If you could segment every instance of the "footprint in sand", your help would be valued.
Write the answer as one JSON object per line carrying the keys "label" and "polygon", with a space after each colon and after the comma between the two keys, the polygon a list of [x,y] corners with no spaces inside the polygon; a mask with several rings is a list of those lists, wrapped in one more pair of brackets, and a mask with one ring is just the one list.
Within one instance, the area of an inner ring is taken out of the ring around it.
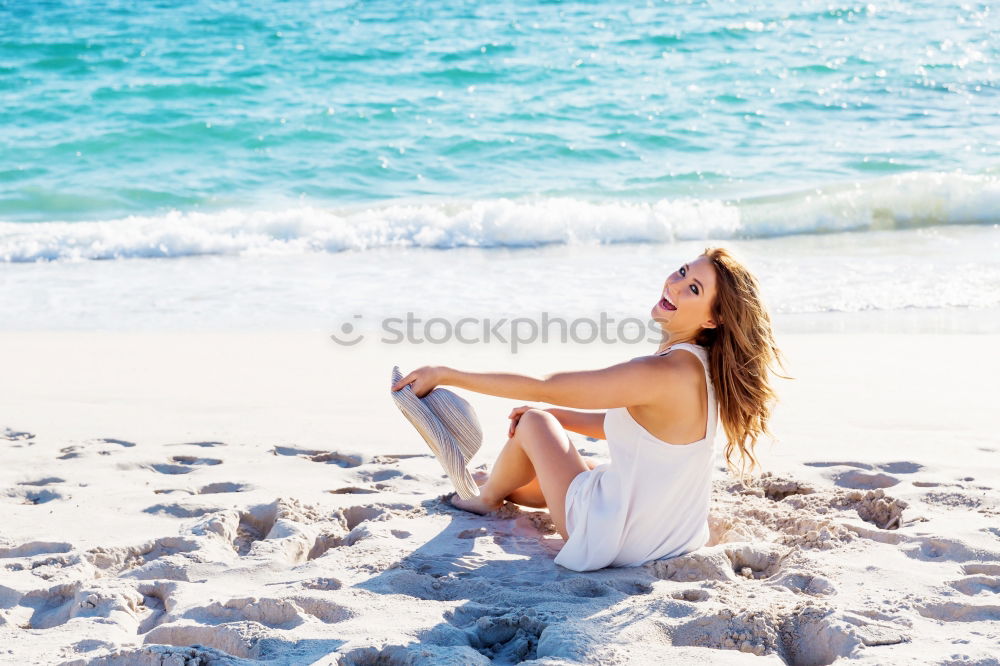
{"label": "footprint in sand", "polygon": [[532,608],[514,609],[500,609],[485,607],[478,604],[470,604],[445,613],[446,621],[465,632],[469,645],[494,663],[518,663],[536,658],[538,642],[543,631],[555,620],[565,620],[563,616],[556,616],[551,613]]}
{"label": "footprint in sand", "polygon": [[131,448],[137,446],[134,442],[113,438],[96,438],[98,439],[88,440],[88,441],[95,444],[112,444],[121,446],[127,448]]}
{"label": "footprint in sand", "polygon": [[642,581],[627,580],[610,581],[611,585],[620,592],[629,596],[634,596],[647,595],[653,592],[653,585]]}
{"label": "footprint in sand", "polygon": [[67,553],[72,550],[72,545],[64,542],[32,541],[16,546],[0,545],[0,558],[26,558],[33,557],[44,554],[56,554]]}
{"label": "footprint in sand", "polygon": [[24,431],[16,431],[8,427],[4,427],[0,432],[0,439],[10,441],[27,441],[35,438],[35,434]]}
{"label": "footprint in sand", "polygon": [[240,512],[235,537],[232,544],[237,553],[241,556],[248,556],[255,543],[266,539],[279,518],[279,514],[283,513],[283,507],[279,500],[268,505],[254,507],[247,511]]}
{"label": "footprint in sand", "polygon": [[64,447],[60,449],[60,455],[56,459],[65,460],[74,459],[93,452],[106,456],[111,455],[121,448],[131,448],[136,446],[134,442],[112,438],[96,438],[84,441],[82,444],[77,444]]}
{"label": "footprint in sand", "polygon": [[47,477],[33,481],[26,481],[18,482],[18,485],[27,486],[43,486],[61,483],[65,483],[65,479],[57,477]]}
{"label": "footprint in sand", "polygon": [[180,504],[156,504],[143,509],[143,513],[154,514],[164,514],[179,518],[187,518],[198,517],[220,510],[212,507],[186,507]]}
{"label": "footprint in sand", "polygon": [[915,608],[922,616],[946,622],[956,621],[961,622],[995,622],[1000,621],[1000,605],[990,604],[970,604],[958,602],[941,602],[926,604]]}
{"label": "footprint in sand", "polygon": [[177,463],[185,465],[217,465],[222,463],[223,461],[219,459],[191,456],[180,455],[176,456],[172,456],[170,460]]}
{"label": "footprint in sand", "polygon": [[159,473],[170,475],[180,475],[187,474],[195,470],[193,467],[163,463],[152,463],[149,467]]}
{"label": "footprint in sand", "polygon": [[196,466],[213,466],[223,463],[221,459],[179,455],[170,457],[171,463],[153,463],[149,467],[162,474],[175,475],[187,474],[195,470]]}
{"label": "footprint in sand", "polygon": [[416,480],[416,477],[402,472],[396,469],[381,469],[379,470],[368,470],[359,472],[358,475],[361,480],[372,482],[382,482],[391,479],[412,480]]}
{"label": "footprint in sand", "polygon": [[[360,540],[374,536],[367,524],[376,521],[386,521],[399,514],[400,510],[413,511],[416,507],[409,505],[375,505],[350,507],[338,510],[331,515],[299,502],[282,498],[265,505],[259,505],[240,512],[229,510],[206,516],[201,522],[191,528],[193,534],[234,534],[230,546],[242,557],[277,558],[295,564],[321,557],[330,549],[353,545]],[[403,532],[397,530],[397,538],[402,538]]]}
{"label": "footprint in sand", "polygon": [[843,471],[835,473],[832,478],[835,485],[846,488],[867,490],[895,486],[901,481],[892,474],[912,474],[924,469],[923,465],[909,461],[896,461],[884,463],[871,464],[854,461],[835,462],[830,461],[805,462],[805,465],[815,467],[849,467],[853,469]]}
{"label": "footprint in sand", "polygon": [[996,576],[976,575],[949,582],[948,584],[962,593],[969,596],[974,596],[981,595],[988,596],[1000,594],[1000,577]]}
{"label": "footprint in sand", "polygon": [[805,462],[805,466],[819,467],[847,466],[867,470],[874,470],[873,466],[869,464],[855,461],[842,462],[818,461],[816,462]]}
{"label": "footprint in sand", "polygon": [[963,573],[970,575],[976,574],[993,575],[1000,574],[1000,565],[992,564],[981,564],[983,559],[996,561],[1000,560],[1000,553],[970,546],[961,540],[936,537],[916,537],[900,549],[907,555],[914,559],[925,561],[939,561],[968,562],[963,569]]}
{"label": "footprint in sand", "polygon": [[671,593],[671,597],[675,599],[696,603],[709,599],[710,595],[708,591],[702,589],[692,588]]}
{"label": "footprint in sand", "polygon": [[710,616],[702,616],[678,627],[674,634],[674,645],[694,645],[747,652],[761,656],[775,653],[785,664],[829,664],[863,646],[890,645],[911,640],[903,629],[885,624],[870,623],[857,618],[845,618],[809,600],[797,604],[791,608],[781,605],[772,609],[735,612],[725,608]]}
{"label": "footprint in sand", "polygon": [[72,644],[73,651],[78,654],[100,650],[105,650],[109,652],[114,650],[116,646],[112,643],[97,639],[83,639]]}
{"label": "footprint in sand", "polygon": [[250,490],[252,486],[246,484],[234,482],[218,482],[205,485],[198,489],[197,494],[209,494],[232,493],[244,492]]}
{"label": "footprint in sand", "polygon": [[[129,661],[124,663],[147,663],[164,664],[168,663],[201,664],[232,662],[232,657],[255,660],[260,656],[257,652],[257,646],[268,643],[263,640],[262,627],[255,622],[243,621],[218,625],[184,624],[160,624],[147,633],[144,639],[145,643],[156,643],[174,646],[197,646],[190,660],[184,657],[169,661],[157,654],[155,660]],[[173,648],[178,650],[191,648]]]}
{"label": "footprint in sand", "polygon": [[22,619],[19,623],[22,628],[38,630],[51,628],[66,623],[69,618],[69,608],[82,585],[79,581],[63,584],[44,589],[30,591],[22,595],[17,602],[15,608],[11,609],[11,615],[17,615],[16,610],[27,614],[27,619]]}
{"label": "footprint in sand", "polygon": [[426,513],[425,508],[403,503],[395,503],[370,506],[355,506],[337,512],[345,528],[349,529],[343,540],[342,546],[353,546],[365,540],[372,539],[379,539],[384,541],[387,537],[402,540],[410,539],[412,532],[402,529],[393,529],[387,522],[397,518],[409,518]]}
{"label": "footprint in sand", "polygon": [[[2,568],[8,571],[24,571],[44,580],[60,579],[65,580],[67,576],[67,570],[81,563],[80,553],[73,552],[73,545],[63,542],[32,541],[16,545],[0,542],[0,560],[2,560]],[[9,604],[14,603],[16,594],[13,589],[0,586],[0,602],[6,601],[3,607],[10,607]]]}
{"label": "footprint in sand", "polygon": [[725,552],[732,565],[734,573],[746,579],[757,580],[769,578],[779,572],[782,561],[794,550],[786,548],[779,548],[766,544],[725,544]]}
{"label": "footprint in sand", "polygon": [[340,521],[326,519],[316,510],[295,500],[278,499],[268,504],[254,506],[246,510],[192,508],[174,504],[155,505],[146,510],[153,513],[166,513],[180,517],[201,517],[196,522],[184,528],[179,536],[161,538],[132,547],[98,547],[87,552],[86,557],[93,565],[115,576],[127,570],[130,577],[187,580],[187,569],[176,559],[187,559],[189,553],[207,548],[214,552],[220,540],[239,556],[281,561],[287,564],[297,564],[318,557],[331,548],[341,545],[346,530]]}
{"label": "footprint in sand", "polygon": [[382,521],[390,519],[394,514],[391,508],[387,506],[374,504],[376,505],[362,505],[349,507],[339,510],[334,513],[334,518],[342,521],[346,529],[350,531],[361,524],[367,522],[380,520]]}
{"label": "footprint in sand", "polygon": [[202,624],[215,625],[243,621],[253,621],[273,629],[290,630],[312,619],[318,620],[324,623],[335,623],[350,619],[355,614],[347,608],[327,599],[300,596],[289,598],[262,598],[250,597],[234,598],[224,602],[215,602],[206,606],[191,608],[180,617]]}
{"label": "footprint in sand", "polygon": [[736,542],[705,547],[684,555],[664,560],[657,560],[643,566],[659,579],[683,582],[690,582],[712,580],[726,580],[733,581],[741,579],[758,580],[770,578],[780,572],[783,560],[795,549],[768,543],[740,543]]}
{"label": "footprint in sand", "polygon": [[134,610],[142,604],[142,595],[129,581],[98,581],[85,585],[79,581],[56,585],[47,589],[30,591],[20,598],[13,612],[17,614],[31,612],[22,626],[31,629],[50,629],[64,624],[74,618],[103,618],[105,623],[112,624],[134,631],[136,627]]}
{"label": "footprint in sand", "polygon": [[[697,646],[718,649],[738,650],[760,656],[778,651],[780,643],[780,626],[777,618],[762,611],[748,611],[737,613],[727,609],[723,609],[711,615],[698,617],[677,627],[672,634],[672,644],[679,646]],[[831,663],[826,661],[806,662],[789,662],[785,663]]]}
{"label": "footprint in sand", "polygon": [[320,577],[299,582],[300,586],[306,589],[327,591],[338,590],[343,586],[340,580],[332,577]]}
{"label": "footprint in sand", "polygon": [[163,494],[184,493],[188,495],[216,494],[244,492],[252,489],[252,485],[233,482],[218,482],[208,484],[196,490],[188,488],[174,488],[156,489],[152,492],[156,494]]}
{"label": "footprint in sand", "polygon": [[149,583],[143,583],[137,586],[138,592],[144,596],[140,608],[146,609],[140,616],[140,622],[137,632],[139,634],[145,634],[166,620],[170,611],[177,605],[174,599],[179,586],[173,582],[159,580]]}
{"label": "footprint in sand", "polygon": [[341,509],[334,513],[334,517],[340,520],[347,531],[341,545],[352,546],[363,540],[375,537],[381,534],[391,534],[397,538],[404,538],[410,535],[400,530],[375,529],[372,523],[382,523],[398,516],[401,510],[413,510],[412,505],[362,505]]}
{"label": "footprint in sand", "polygon": [[[389,534],[398,539],[405,539],[411,534],[403,530],[391,530],[387,528],[375,528],[373,524],[377,523],[381,525],[405,512],[412,511],[417,508],[408,504],[373,504],[369,505],[353,506],[338,510],[323,520],[326,525],[315,538],[305,556],[305,560],[314,560],[324,556],[330,549],[353,546],[366,539]],[[258,526],[257,531],[269,537],[270,528],[264,530],[265,525]]]}
{"label": "footprint in sand", "polygon": [[433,457],[431,454],[380,454],[372,457],[371,462],[374,464],[397,464],[400,460],[424,457],[428,458]]}
{"label": "footprint in sand", "polygon": [[613,593],[613,588],[608,585],[597,581],[585,576],[575,576],[563,584],[563,588],[573,596],[584,598],[596,598],[608,596]]}
{"label": "footprint in sand", "polygon": [[814,488],[808,483],[789,478],[778,476],[766,471],[757,481],[764,496],[773,501],[780,501],[792,495],[808,495],[816,492]]}
{"label": "footprint in sand", "polygon": [[836,594],[836,588],[829,579],[806,571],[789,571],[768,584],[777,585],[796,592],[812,596],[831,596]]}
{"label": "footprint in sand", "polygon": [[850,470],[835,475],[833,478],[835,485],[846,488],[867,490],[879,488],[887,488],[898,484],[900,480],[892,476],[882,473],[867,473],[857,470]]}
{"label": "footprint in sand", "polygon": [[920,497],[921,501],[932,505],[957,509],[975,509],[982,506],[982,500],[974,496],[959,492],[926,492]]}
{"label": "footprint in sand", "polygon": [[854,508],[861,519],[874,525],[880,529],[887,530],[898,529],[902,524],[902,511],[909,506],[905,501],[886,495],[881,488],[864,491],[857,489],[847,492],[841,491],[839,495],[832,500],[831,505],[840,508]]}
{"label": "footprint in sand", "polygon": [[145,573],[142,577],[149,578],[187,580],[187,574],[183,567],[176,567],[159,561],[165,558],[195,551],[199,548],[199,543],[194,539],[183,536],[167,536],[148,541],[135,546],[95,547],[85,552],[84,557],[95,567],[102,570],[105,576],[116,576],[128,571],[131,577],[140,577],[139,569],[144,568]]}
{"label": "footprint in sand", "polygon": [[324,533],[317,536],[312,546],[307,555],[306,559],[310,561],[318,559],[332,549],[346,545],[344,536],[336,533]]}
{"label": "footprint in sand", "polygon": [[361,457],[356,455],[348,455],[330,451],[310,450],[284,446],[275,446],[272,450],[272,455],[293,456],[305,458],[314,462],[333,464],[346,468],[358,467],[362,462]]}
{"label": "footprint in sand", "polygon": [[908,474],[915,473],[925,468],[924,466],[918,463],[909,461],[899,461],[897,462],[882,463],[877,465],[878,468],[883,471],[890,474]]}
{"label": "footprint in sand", "polygon": [[340,666],[370,666],[374,664],[394,665],[399,664],[462,664],[462,666],[489,666],[494,662],[468,646],[446,642],[440,646],[425,640],[418,644],[400,645],[390,645],[379,647],[365,647],[352,649],[343,654],[336,663]]}
{"label": "footprint in sand", "polygon": [[40,489],[13,488],[6,491],[5,495],[10,498],[21,504],[32,505],[38,505],[47,503],[54,500],[64,499],[64,495],[58,492],[44,488]]}
{"label": "footprint in sand", "polygon": [[4,568],[9,571],[25,571],[38,578],[48,581],[56,579],[65,580],[67,576],[67,571],[79,565],[81,561],[79,554],[71,552],[24,558],[12,558],[12,561],[5,563]]}
{"label": "footprint in sand", "polygon": [[339,521],[329,519],[316,509],[292,499],[280,498],[267,504],[255,505],[244,510],[230,509],[212,511],[183,529],[181,540],[192,543],[194,549],[209,548],[214,550],[224,543],[236,556],[277,561],[287,564],[298,564],[317,557],[330,548],[340,545],[345,529]]}
{"label": "footprint in sand", "polygon": [[185,442],[168,444],[168,446],[195,446],[205,448],[209,448],[225,446],[227,445],[223,442],[219,441],[198,441],[194,442]]}

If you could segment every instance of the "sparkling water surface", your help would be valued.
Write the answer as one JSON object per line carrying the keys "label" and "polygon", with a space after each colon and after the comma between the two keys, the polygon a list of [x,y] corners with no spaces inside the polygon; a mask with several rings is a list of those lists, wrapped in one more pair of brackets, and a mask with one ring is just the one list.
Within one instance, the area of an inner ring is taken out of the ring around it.
{"label": "sparkling water surface", "polygon": [[996,173],[1000,151],[997,116],[1000,21],[988,3],[942,2],[731,2],[585,3],[519,2],[113,2],[105,0],[0,3],[0,220],[100,219],[170,209],[217,209],[294,200],[329,205],[419,197],[471,199],[535,195],[644,200],[683,196],[731,198],[914,170]]}
{"label": "sparkling water surface", "polygon": [[[574,310],[632,311],[609,301],[643,302],[645,285],[713,241],[737,246],[754,262],[776,310],[784,315],[1000,308],[1000,130],[998,72],[1000,21],[987,2],[717,2],[581,3],[527,2],[56,1],[0,3],[0,287],[10,327],[172,326],[315,324],[408,306],[413,288],[427,312],[504,309],[504,285],[526,277],[537,286],[523,307],[549,310],[553,294],[564,294]],[[609,284],[575,293],[590,271]],[[441,275],[460,276],[462,290],[448,288]]]}

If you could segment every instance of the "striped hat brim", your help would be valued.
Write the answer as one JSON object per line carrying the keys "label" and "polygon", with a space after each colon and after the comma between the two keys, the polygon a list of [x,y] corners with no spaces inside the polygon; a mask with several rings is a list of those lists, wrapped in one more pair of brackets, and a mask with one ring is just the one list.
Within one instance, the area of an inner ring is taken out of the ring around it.
{"label": "striped hat brim", "polygon": [[[461,498],[470,499],[479,495],[479,490],[467,467],[468,462],[482,445],[482,430],[471,404],[456,394],[443,388],[435,388],[421,400],[408,385],[397,391],[391,391],[395,404],[423,438],[438,460]],[[401,380],[402,375],[397,365],[392,370],[392,386]]]}

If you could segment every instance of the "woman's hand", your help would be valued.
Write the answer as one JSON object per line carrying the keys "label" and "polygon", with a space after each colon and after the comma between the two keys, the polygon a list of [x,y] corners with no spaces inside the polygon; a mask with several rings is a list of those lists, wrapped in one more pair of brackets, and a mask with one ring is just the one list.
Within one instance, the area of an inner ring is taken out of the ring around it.
{"label": "woman's hand", "polygon": [[524,405],[525,406],[520,406],[513,409],[509,416],[510,422],[508,433],[508,437],[513,437],[518,423],[522,415],[529,409],[538,409],[535,407]]}
{"label": "woman's hand", "polygon": [[411,385],[411,389],[418,398],[422,398],[432,391],[435,387],[443,383],[444,373],[447,368],[440,366],[423,366],[413,371],[406,375],[398,382],[392,386],[392,391],[396,391],[401,389],[407,385]]}

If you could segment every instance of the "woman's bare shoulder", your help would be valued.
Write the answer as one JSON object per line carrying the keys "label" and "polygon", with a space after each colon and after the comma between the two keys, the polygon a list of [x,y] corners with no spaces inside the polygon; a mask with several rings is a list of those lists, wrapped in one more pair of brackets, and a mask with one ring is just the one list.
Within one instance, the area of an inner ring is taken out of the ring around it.
{"label": "woman's bare shoulder", "polygon": [[703,372],[703,366],[701,361],[694,352],[688,349],[679,348],[670,350],[665,354],[653,354],[646,356],[637,357],[632,360],[643,359],[651,359],[651,362],[656,363],[661,367],[668,367],[674,370],[685,372],[693,370],[699,372]]}
{"label": "woman's bare shoulder", "polygon": [[636,357],[633,361],[647,364],[656,369],[659,380],[655,382],[657,397],[650,402],[667,404],[689,400],[696,401],[703,391],[704,377],[704,366],[694,353],[685,350],[675,349],[664,355],[650,355],[643,357]]}

